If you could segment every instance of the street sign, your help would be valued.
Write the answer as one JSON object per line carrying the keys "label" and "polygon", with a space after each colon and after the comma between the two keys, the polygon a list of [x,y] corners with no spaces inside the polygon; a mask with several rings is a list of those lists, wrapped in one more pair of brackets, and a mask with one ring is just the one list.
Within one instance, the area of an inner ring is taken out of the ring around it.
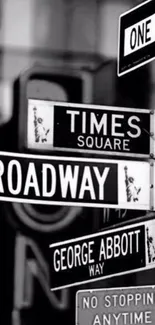
{"label": "street sign", "polygon": [[119,19],[119,26],[118,57],[118,76],[121,76],[133,70],[134,70],[151,61],[155,58],[155,5],[154,1],[150,0],[145,2],[122,14]]}
{"label": "street sign", "polygon": [[50,268],[51,276],[51,290],[57,290],[61,288],[74,286],[96,281],[107,278],[131,273],[153,268],[155,268],[155,220],[151,220],[132,225],[113,229],[86,236],[81,237],[74,239],[52,244],[49,246],[50,252],[50,258],[51,264]]}
{"label": "street sign", "polygon": [[76,325],[109,325],[107,324],[115,325],[119,325],[130,324],[134,325],[139,324],[155,324],[155,286],[140,286],[138,287],[116,288],[97,289],[89,290],[81,290],[77,292],[76,299]]}
{"label": "street sign", "polygon": [[106,207],[145,210],[149,210],[151,202],[150,199],[152,189],[150,187],[151,167],[149,162],[136,161],[92,159],[86,158],[59,157],[22,154],[0,152],[0,200],[6,201],[31,203],[52,205],[94,207]]}
{"label": "street sign", "polygon": [[44,151],[54,151],[90,153],[136,157],[149,157],[151,151],[150,142],[151,122],[150,124],[151,112],[147,110],[129,108],[104,106],[83,104],[77,104],[30,99],[28,102],[28,107],[26,147],[30,149]]}

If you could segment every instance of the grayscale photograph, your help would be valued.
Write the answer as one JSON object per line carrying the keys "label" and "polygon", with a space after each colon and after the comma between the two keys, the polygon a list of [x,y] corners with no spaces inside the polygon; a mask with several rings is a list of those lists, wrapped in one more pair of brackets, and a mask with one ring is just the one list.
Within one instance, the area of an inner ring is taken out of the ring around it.
{"label": "grayscale photograph", "polygon": [[0,278],[0,293],[2,300],[0,311],[1,325],[49,325],[53,324],[84,325],[120,325],[155,324],[155,59],[155,0],[0,0],[0,257],[2,274]]}

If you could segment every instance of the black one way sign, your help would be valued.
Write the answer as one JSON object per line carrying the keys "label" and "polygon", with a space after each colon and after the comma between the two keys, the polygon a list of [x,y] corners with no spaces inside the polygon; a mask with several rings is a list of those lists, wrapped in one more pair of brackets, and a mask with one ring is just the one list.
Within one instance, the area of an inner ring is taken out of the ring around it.
{"label": "black one way sign", "polygon": [[155,1],[149,0],[122,14],[119,19],[119,33],[118,56],[118,76],[121,76],[147,63],[151,61],[155,58]]}

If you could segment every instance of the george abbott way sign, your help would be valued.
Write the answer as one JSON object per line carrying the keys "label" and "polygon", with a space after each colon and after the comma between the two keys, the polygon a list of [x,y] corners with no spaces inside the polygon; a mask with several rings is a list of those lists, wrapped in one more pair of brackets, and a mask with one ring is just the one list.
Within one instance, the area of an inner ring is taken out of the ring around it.
{"label": "george abbott way sign", "polygon": [[119,208],[145,210],[149,210],[151,202],[150,198],[152,191],[150,184],[151,177],[150,168],[152,169],[149,162],[135,161],[96,159],[86,158],[64,157],[45,156],[22,154],[0,152],[0,201],[23,202],[38,204],[57,205],[64,206],[103,207]]}
{"label": "george abbott way sign", "polygon": [[119,77],[151,61],[155,58],[155,2],[152,0],[150,0],[143,3],[124,13],[119,17],[118,54],[118,67],[117,71]]}
{"label": "george abbott way sign", "polygon": [[[27,133],[27,140],[26,147],[30,149],[42,151],[57,151],[70,152],[93,153],[104,155],[115,155],[131,157],[148,158],[151,152],[151,141],[150,132],[154,132],[151,129],[151,121],[153,117],[150,110],[146,110],[129,108],[82,104],[77,104],[39,100],[29,99],[28,104]],[[41,117],[43,121],[43,127],[38,123],[34,124],[34,118],[37,122]],[[40,138],[44,131],[45,132],[44,139]]]}
{"label": "george abbott way sign", "polygon": [[131,225],[100,232],[86,236],[81,237],[52,244],[49,246],[51,281],[51,290],[57,290],[62,288],[69,287],[91,282],[95,282],[104,279],[125,274],[127,274],[144,270],[155,268],[155,220],[145,221]]}

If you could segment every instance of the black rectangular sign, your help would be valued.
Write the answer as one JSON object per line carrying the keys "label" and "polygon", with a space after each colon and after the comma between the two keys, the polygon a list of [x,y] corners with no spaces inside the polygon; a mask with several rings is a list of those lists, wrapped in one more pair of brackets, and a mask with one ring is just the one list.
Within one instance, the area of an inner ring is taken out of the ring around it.
{"label": "black rectangular sign", "polygon": [[109,204],[113,206],[118,205],[118,164],[112,161],[106,161],[102,160],[59,157],[40,156],[21,154],[0,153],[0,200],[22,202],[36,203],[54,205],[58,205],[103,206]]}
{"label": "black rectangular sign", "polygon": [[[28,140],[27,147],[32,149],[47,150],[51,151],[54,150],[66,152],[76,152],[93,153],[109,155],[115,155],[143,157],[149,157],[150,153],[150,111],[146,110],[118,107],[64,103],[37,100],[29,100],[28,115],[28,128],[27,126]],[[42,125],[38,122],[39,118],[42,118]],[[35,124],[33,122],[35,116]]]}
{"label": "black rectangular sign", "polygon": [[22,202],[52,205],[64,205],[76,206],[124,208],[146,210],[150,209],[150,165],[148,162],[108,160],[98,159],[45,156],[9,153],[0,152],[0,200],[18,202]]}
{"label": "black rectangular sign", "polygon": [[155,56],[155,1],[149,0],[122,14],[119,19],[119,26],[118,57],[118,76],[121,76],[149,62],[153,60]]}
{"label": "black rectangular sign", "polygon": [[155,267],[155,255],[150,252],[152,252],[152,248],[155,242],[155,237],[151,235],[155,229],[155,220],[145,222],[129,226],[123,227],[108,231],[106,231],[91,235],[49,245],[50,250],[51,290],[56,290],[61,288],[73,286],[114,276],[124,274]]}

